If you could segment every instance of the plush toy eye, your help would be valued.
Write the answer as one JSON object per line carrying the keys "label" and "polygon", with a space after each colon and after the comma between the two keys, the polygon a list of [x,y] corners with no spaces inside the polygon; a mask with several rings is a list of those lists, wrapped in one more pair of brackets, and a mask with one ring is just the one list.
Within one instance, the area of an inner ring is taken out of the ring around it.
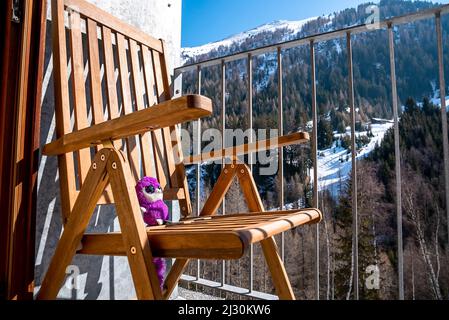
{"label": "plush toy eye", "polygon": [[147,186],[146,188],[145,186],[145,191],[148,193],[154,193],[155,189],[154,190],[154,186]]}

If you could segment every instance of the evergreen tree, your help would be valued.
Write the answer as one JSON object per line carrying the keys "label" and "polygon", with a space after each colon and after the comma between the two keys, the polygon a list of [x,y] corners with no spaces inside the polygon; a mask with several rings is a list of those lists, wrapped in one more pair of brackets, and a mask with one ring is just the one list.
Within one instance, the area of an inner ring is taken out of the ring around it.
{"label": "evergreen tree", "polygon": [[317,128],[318,133],[317,137],[318,143],[318,149],[322,150],[331,147],[333,142],[333,133],[332,128],[329,121],[325,120],[321,116],[318,122],[318,130]]}
{"label": "evergreen tree", "polygon": [[[337,227],[339,231],[337,234],[337,252],[335,256],[336,262],[335,278],[336,296],[339,299],[353,299],[354,295],[353,284],[355,280],[351,275],[353,263],[352,258],[353,251],[352,214],[352,187],[351,178],[345,184],[343,193],[340,197],[339,202],[336,208],[335,218]],[[359,219],[358,227],[359,231],[358,240],[359,286],[359,299],[378,299],[379,295],[378,291],[368,289],[365,284],[369,274],[364,273],[368,266],[375,265],[379,267],[379,261],[377,261],[376,250],[373,244],[372,224],[372,220],[362,213],[363,209],[372,210],[374,208],[359,208]],[[358,193],[359,202],[362,202],[363,197],[370,196],[362,193],[359,188]]]}

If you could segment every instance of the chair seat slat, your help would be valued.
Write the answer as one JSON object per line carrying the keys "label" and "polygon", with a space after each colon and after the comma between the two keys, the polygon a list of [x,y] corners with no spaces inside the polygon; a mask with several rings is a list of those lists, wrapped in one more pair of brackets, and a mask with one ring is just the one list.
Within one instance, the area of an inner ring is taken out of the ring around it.
{"label": "chair seat slat", "polygon": [[[242,227],[228,226],[221,227],[217,226],[209,227],[204,226],[200,229],[191,228],[177,229],[175,225],[148,227],[147,232],[154,256],[163,257],[214,259],[237,259],[241,257],[250,244],[258,242],[298,226],[319,221],[322,215],[318,210],[310,209],[274,212],[270,213],[271,219],[265,220],[268,215],[264,213],[256,214],[240,214],[241,219],[250,218],[256,223]],[[83,239],[83,249],[78,253],[83,254],[97,254],[124,255],[124,249],[121,243],[121,233],[112,234],[94,234],[85,235]],[[228,216],[214,216],[209,220],[229,220]],[[208,220],[203,219],[195,221],[200,226],[205,225]],[[239,215],[231,215],[232,220]]]}

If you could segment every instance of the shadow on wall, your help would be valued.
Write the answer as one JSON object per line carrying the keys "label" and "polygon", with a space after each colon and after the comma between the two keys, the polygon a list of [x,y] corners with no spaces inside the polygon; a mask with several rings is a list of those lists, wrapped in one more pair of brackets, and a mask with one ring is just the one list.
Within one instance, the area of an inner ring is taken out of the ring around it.
{"label": "shadow on wall", "polygon": [[[102,299],[128,299],[135,296],[134,289],[127,260],[123,257],[83,256],[76,256],[67,270],[68,277],[57,298],[66,299],[87,299],[91,300]],[[62,217],[59,192],[58,164],[57,157],[50,157],[42,156],[40,160],[38,182],[36,231],[36,249],[35,278],[36,292],[38,291],[54,252],[62,230]],[[47,24],[47,37],[44,74],[41,129],[40,136],[41,146],[54,140],[55,136],[54,98],[52,48],[51,35],[51,23],[50,20]],[[91,220],[87,232],[110,232],[119,230],[114,208],[110,206],[98,206]]]}

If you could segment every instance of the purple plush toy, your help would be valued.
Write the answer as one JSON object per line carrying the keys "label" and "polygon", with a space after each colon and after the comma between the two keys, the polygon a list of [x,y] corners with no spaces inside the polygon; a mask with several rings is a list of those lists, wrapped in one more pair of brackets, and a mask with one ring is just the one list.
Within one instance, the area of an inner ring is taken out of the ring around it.
{"label": "purple plush toy", "polygon": [[[150,177],[144,177],[136,184],[136,191],[145,223],[150,226],[163,225],[168,219],[168,209],[163,200],[163,194],[162,189],[157,179]],[[165,260],[161,258],[154,258],[153,262],[155,265],[161,288],[163,287],[164,276],[166,267]]]}

